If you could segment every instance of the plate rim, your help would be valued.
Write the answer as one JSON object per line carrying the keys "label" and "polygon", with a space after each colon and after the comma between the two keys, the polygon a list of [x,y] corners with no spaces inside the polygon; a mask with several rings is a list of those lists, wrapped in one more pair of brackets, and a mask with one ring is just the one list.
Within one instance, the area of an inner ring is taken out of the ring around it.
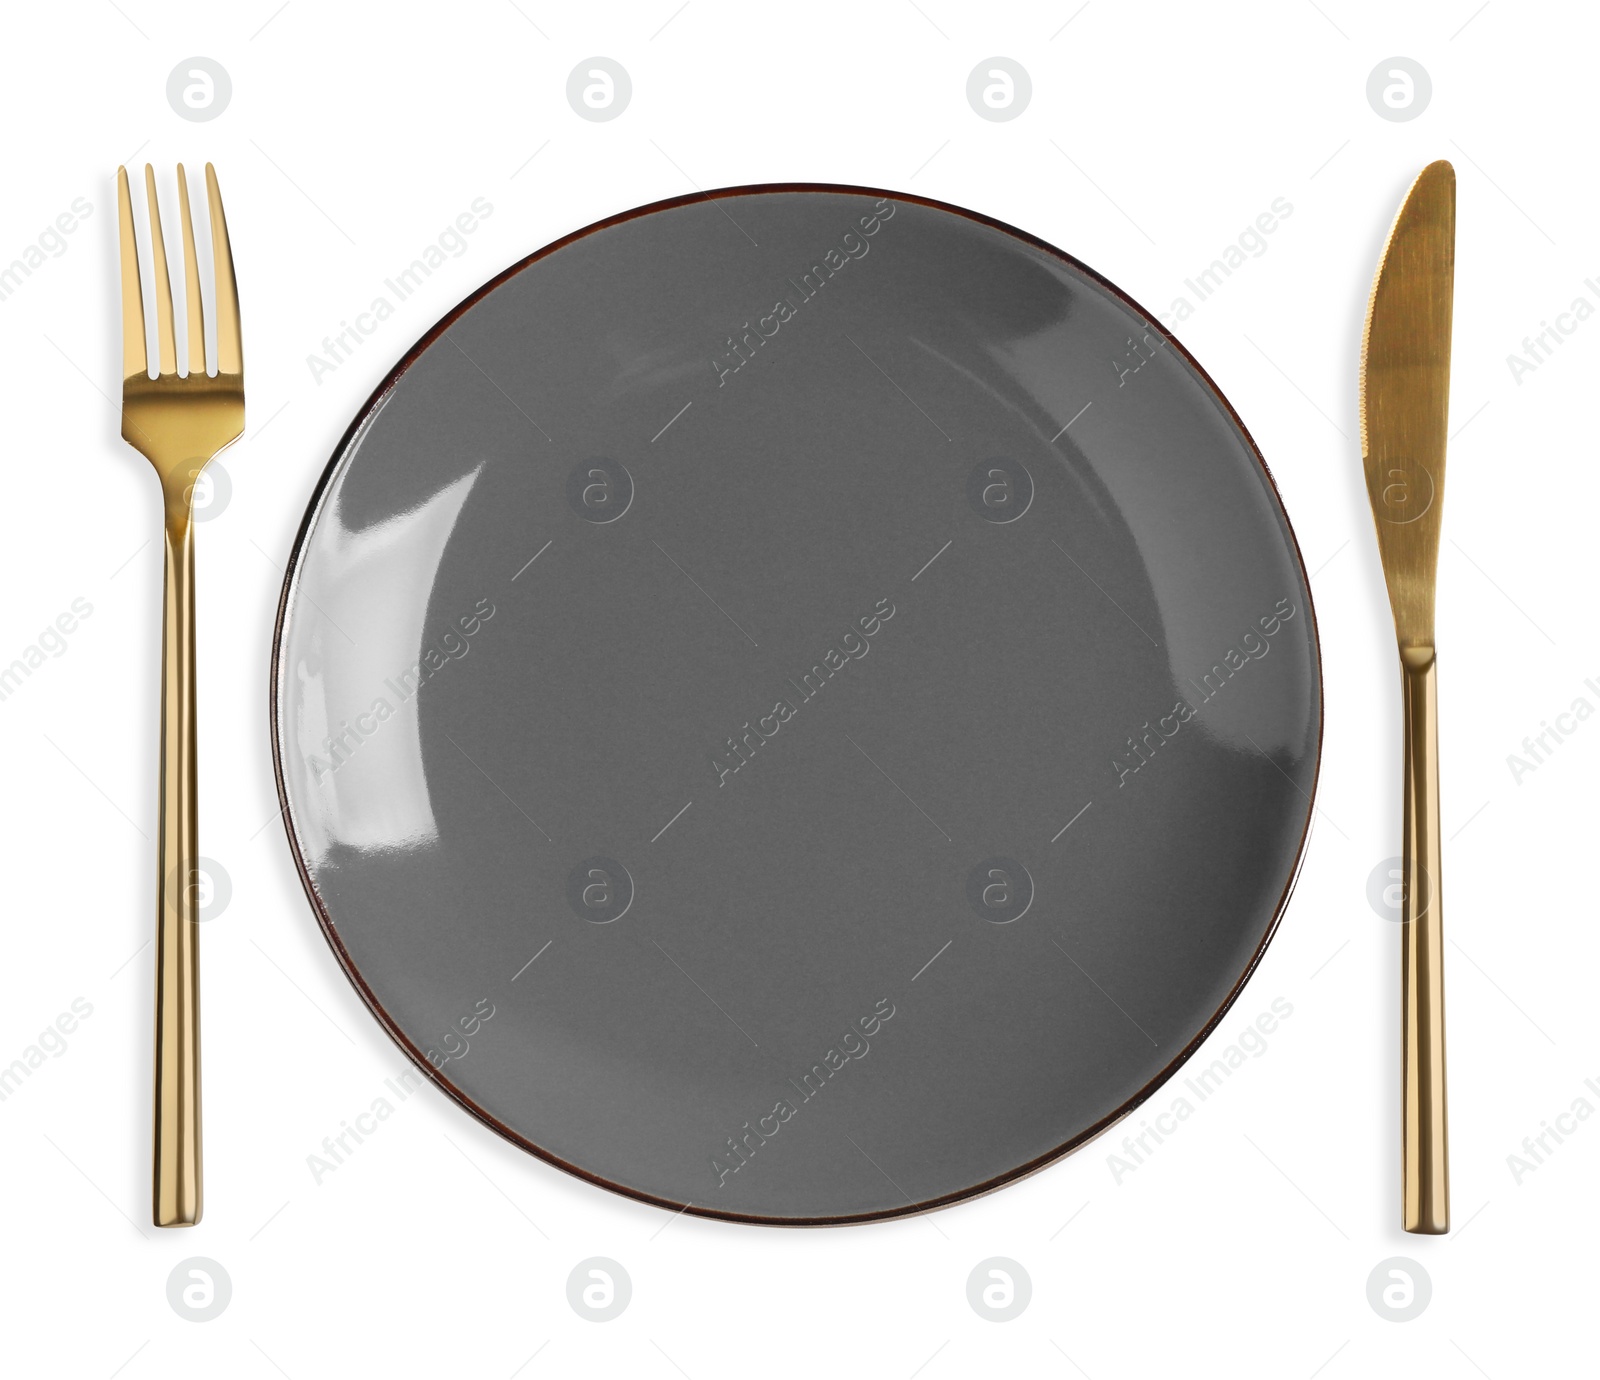
{"label": "plate rim", "polygon": [[[1181,341],[1126,291],[1080,260],[1042,238],[995,217],[934,198],[854,184],[805,181],[737,184],[650,202],[610,215],[563,235],[504,268],[458,302],[421,335],[375,387],[342,434],[315,485],[286,563],[272,635],[268,705],[273,774],[287,841],[299,878],[321,931],[340,968],[381,1028],[429,1081],[470,1116],[524,1152],[584,1182],[656,1208],[722,1222],[777,1227],[835,1227],[898,1220],[975,1200],[1037,1173],[1081,1149],[1132,1115],[1176,1075],[1227,1016],[1263,959],[1282,922],[1305,863],[1321,777],[1326,711],[1320,632],[1310,577],[1287,506],[1261,449],[1222,389]],[[901,1206],[864,1212],[801,1217],[739,1212],[673,1199],[612,1180],[568,1161],[495,1118],[433,1066],[388,1013],[351,958],[316,887],[298,839],[284,775],[279,707],[283,644],[291,601],[309,537],[337,473],[358,433],[373,420],[406,372],[458,319],[510,279],[568,245],[596,233],[645,216],[703,202],[780,193],[809,193],[880,198],[950,213],[1018,239],[1082,273],[1133,312],[1182,358],[1242,436],[1281,515],[1306,596],[1318,704],[1311,788],[1294,860],[1263,936],[1217,1010],[1191,1040],[1137,1092],[1097,1122],[1040,1156],[970,1187]]]}

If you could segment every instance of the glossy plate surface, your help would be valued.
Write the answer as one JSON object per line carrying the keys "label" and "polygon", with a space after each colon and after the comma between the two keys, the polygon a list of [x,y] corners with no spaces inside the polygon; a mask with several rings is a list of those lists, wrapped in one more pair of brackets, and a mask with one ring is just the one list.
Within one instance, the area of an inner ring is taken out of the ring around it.
{"label": "glossy plate surface", "polygon": [[1290,890],[1307,830],[1321,741],[1320,665],[1305,573],[1274,487],[1235,415],[1196,364],[1121,293],[1054,249],[971,213],[894,194],[817,186],[748,188],[658,205],[588,229],[512,268],[429,333],[355,420],[314,498],[286,583],[274,663],[274,744],[292,845],[333,950],[389,1033],[470,1111],[536,1154],[613,1189],[713,1216],[798,1223],[887,1217],[991,1189],[1080,1144],[1152,1093],[1226,1010],[1265,947]]}

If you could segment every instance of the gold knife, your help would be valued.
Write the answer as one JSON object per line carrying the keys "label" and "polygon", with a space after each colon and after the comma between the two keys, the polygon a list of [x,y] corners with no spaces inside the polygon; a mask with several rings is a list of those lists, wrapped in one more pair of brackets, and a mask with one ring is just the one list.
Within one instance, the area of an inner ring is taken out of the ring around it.
{"label": "gold knife", "polygon": [[1437,160],[1418,174],[1394,222],[1377,269],[1363,335],[1360,412],[1364,469],[1396,631],[1403,682],[1404,740],[1402,947],[1403,1113],[1403,1226],[1408,1233],[1445,1234],[1449,1230],[1436,650],[1434,632],[1435,580],[1444,488],[1453,302],[1456,181],[1451,163]]}

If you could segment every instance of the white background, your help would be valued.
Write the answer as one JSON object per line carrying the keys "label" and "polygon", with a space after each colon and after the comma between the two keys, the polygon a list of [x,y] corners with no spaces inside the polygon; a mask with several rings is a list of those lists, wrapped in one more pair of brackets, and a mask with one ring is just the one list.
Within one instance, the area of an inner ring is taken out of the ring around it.
{"label": "white background", "polygon": [[[2,264],[82,196],[93,212],[0,306],[7,490],[0,664],[20,655],[78,597],[94,612],[0,708],[9,920],[0,989],[0,1065],[17,1057],[78,997],[94,1012],[0,1107],[6,1212],[0,1310],[8,1372],[76,1376],[765,1376],[1550,1375],[1592,1367],[1598,1119],[1586,1120],[1519,1183],[1506,1158],[1581,1097],[1600,1109],[1592,852],[1594,719],[1518,783],[1506,757],[1600,678],[1593,636],[1594,387],[1600,320],[1581,323],[1552,359],[1516,381],[1506,357],[1580,295],[1600,307],[1592,144],[1597,14],[1587,6],[1354,3],[962,5],[946,0],[785,7],[707,0],[608,7],[530,0],[408,5],[80,3],[8,10]],[[1158,312],[1279,196],[1294,214],[1177,332],[1230,397],[1271,464],[1313,575],[1326,681],[1326,738],[1317,822],[1296,894],[1266,958],[1201,1061],[1280,997],[1294,1006],[1268,1046],[1120,1183],[1106,1161],[1126,1129],[1000,1194],[915,1220],[832,1231],[759,1230],[667,1215],[582,1184],[514,1150],[425,1088],[319,1186],[306,1159],[406,1066],[338,970],[305,903],[277,815],[267,736],[268,654],[282,566],[316,478],[350,417],[399,355],[445,310],[511,261],[597,218],[696,188],[793,178],[881,185],[977,208],[1061,245]],[[160,570],[157,482],[119,436],[114,169],[149,159],[172,196],[172,164],[216,161],[228,205],[244,310],[250,429],[225,459],[233,497],[199,532],[202,850],[231,876],[232,904],[203,934],[207,1216],[194,1231],[149,1226],[150,1056]],[[1398,930],[1367,904],[1368,875],[1399,847],[1399,685],[1357,449],[1356,384],[1361,316],[1383,234],[1413,174],[1439,156],[1460,172],[1452,449],[1439,594],[1454,1228],[1444,1240],[1399,1231]],[[479,196],[495,213],[351,360],[316,382],[306,358]],[[564,96],[569,72],[591,54],[612,57],[632,74],[632,105],[607,124],[579,120]],[[580,1319],[565,1297],[568,1272],[591,1255],[618,1260],[633,1278],[632,1305],[609,1324]],[[965,1298],[969,1271],[991,1255],[1018,1260],[1032,1277],[1032,1305],[1009,1324],[980,1319]],[[994,54],[1028,69],[1033,101],[1013,122],[981,121],[966,102],[967,74]],[[227,68],[233,99],[214,122],[184,122],[166,101],[168,73],[196,54]],[[1367,74],[1394,54],[1423,64],[1434,92],[1420,119],[1390,123],[1367,104]],[[1434,1284],[1426,1312],[1397,1324],[1368,1305],[1367,1276],[1391,1255],[1420,1260]],[[168,1273],[195,1254],[224,1266],[234,1295],[214,1322],[187,1321],[166,1300]]]}

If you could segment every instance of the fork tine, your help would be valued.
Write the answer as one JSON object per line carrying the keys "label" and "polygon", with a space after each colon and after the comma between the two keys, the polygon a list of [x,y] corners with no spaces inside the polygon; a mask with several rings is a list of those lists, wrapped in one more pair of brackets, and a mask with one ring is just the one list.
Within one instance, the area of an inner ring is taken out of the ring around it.
{"label": "fork tine", "polygon": [[237,289],[230,243],[220,191],[213,165],[207,162],[206,172],[214,261],[218,374],[242,374],[241,332]]}
{"label": "fork tine", "polygon": [[145,173],[154,275],[157,323],[159,375],[176,374],[173,310],[168,265],[164,244],[156,186],[152,166],[147,163]]}
{"label": "fork tine", "polygon": [[184,166],[180,163],[176,166],[181,209],[181,221],[187,317],[186,348],[187,374],[193,375],[206,373],[206,355],[198,264],[194,238],[191,207]]}
{"label": "fork tine", "polygon": [[128,176],[125,167],[118,167],[119,232],[123,333],[124,377],[129,378],[148,374],[145,322]]}

